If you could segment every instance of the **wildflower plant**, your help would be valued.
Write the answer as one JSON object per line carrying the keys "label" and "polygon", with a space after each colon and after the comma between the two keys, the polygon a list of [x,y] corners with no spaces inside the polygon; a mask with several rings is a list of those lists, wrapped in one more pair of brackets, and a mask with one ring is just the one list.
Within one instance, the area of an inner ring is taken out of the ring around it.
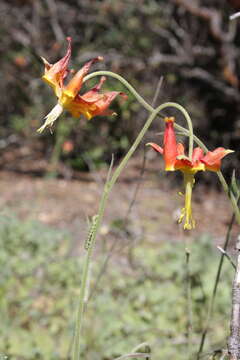
{"label": "wildflower plant", "polygon": [[182,173],[184,178],[185,198],[185,206],[182,208],[180,217],[178,221],[180,224],[185,217],[184,229],[190,230],[195,227],[195,222],[192,215],[192,205],[191,207],[192,190],[195,180],[194,176],[199,171],[205,171],[207,170],[217,172],[220,170],[221,164],[221,159],[233,151],[231,150],[227,150],[221,147],[218,148],[213,151],[208,151],[204,156],[204,151],[199,147],[194,148],[193,151],[192,158],[186,157],[184,146],[182,143],[177,143],[174,128],[174,117],[165,117],[165,123],[164,144],[163,148],[154,143],[148,143],[155,151],[163,155],[165,163],[165,171],[173,171],[180,170]]}
{"label": "wildflower plant", "polygon": [[[185,191],[185,203],[179,220],[180,224],[185,218],[184,229],[190,230],[196,226],[192,214],[192,208],[191,203],[192,191],[195,180],[194,176],[199,171],[211,171],[216,172],[224,190],[230,199],[236,219],[240,225],[240,214],[237,197],[227,184],[220,170],[222,158],[233,151],[221,147],[211,151],[194,135],[191,118],[185,108],[175,102],[167,102],[155,108],[148,104],[126,79],[115,73],[108,71],[99,71],[89,74],[88,73],[92,64],[102,60],[101,56],[88,61],[66,84],[66,78],[72,72],[68,69],[71,53],[71,38],[67,38],[68,44],[66,55],[55,64],[51,64],[44,59],[45,71],[42,79],[49,84],[58,100],[57,104],[45,118],[45,122],[38,131],[42,132],[47,126],[51,128],[55,121],[66,108],[75,118],[82,115],[89,120],[93,117],[99,115],[110,115],[114,114],[108,108],[114,98],[119,95],[126,97],[126,95],[118,91],[100,93],[101,86],[108,76],[121,82],[143,107],[149,112],[149,116],[134,142],[120,163],[113,172],[113,161],[112,161],[100,201],[97,214],[93,216],[89,226],[89,230],[85,245],[86,254],[82,272],[82,277],[72,355],[72,360],[79,360],[81,355],[80,342],[81,344],[83,318],[84,314],[87,288],[91,258],[99,228],[102,222],[109,195],[118,178],[145,135],[153,120],[163,118],[165,122],[164,142],[163,147],[153,143],[148,144],[156,151],[163,155],[166,171],[180,170],[183,174]],[[162,111],[173,108],[181,112],[187,122],[187,128],[183,127],[176,123],[174,117],[162,115]],[[89,79],[101,76],[100,81],[97,85],[83,95],[78,94],[83,84]],[[188,154],[186,156],[183,144],[176,142],[174,127],[189,139]],[[199,146],[194,148],[194,141]]]}

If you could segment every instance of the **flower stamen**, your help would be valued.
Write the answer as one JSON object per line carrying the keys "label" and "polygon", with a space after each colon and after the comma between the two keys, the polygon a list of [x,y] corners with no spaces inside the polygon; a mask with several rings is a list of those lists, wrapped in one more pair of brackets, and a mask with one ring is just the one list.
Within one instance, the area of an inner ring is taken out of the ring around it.
{"label": "flower stamen", "polygon": [[178,223],[181,223],[185,217],[184,229],[189,230],[195,228],[195,220],[193,219],[192,212],[191,197],[192,199],[192,190],[195,182],[194,175],[190,173],[186,172],[183,172],[184,177],[185,197],[185,205],[181,212],[180,219],[179,217]]}

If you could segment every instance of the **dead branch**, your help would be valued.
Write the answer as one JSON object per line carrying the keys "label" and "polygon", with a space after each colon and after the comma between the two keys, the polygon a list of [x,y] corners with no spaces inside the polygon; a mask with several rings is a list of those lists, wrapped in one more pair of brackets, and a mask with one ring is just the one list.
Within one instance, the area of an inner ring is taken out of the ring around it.
{"label": "dead branch", "polygon": [[232,294],[232,312],[230,326],[230,336],[228,342],[228,352],[230,356],[230,360],[239,360],[240,358],[240,240],[239,238],[236,247],[238,253],[237,260],[237,266],[234,279],[233,281]]}
{"label": "dead branch", "polygon": [[182,6],[193,15],[194,15],[205,20],[209,23],[210,31],[212,35],[216,40],[223,41],[227,41],[228,39],[228,35],[224,32],[222,30],[222,21],[220,13],[217,10],[204,7],[199,7],[195,2],[187,0],[170,0],[172,1],[178,5]]}
{"label": "dead branch", "polygon": [[189,69],[190,68],[186,68],[182,70],[181,71],[182,75],[187,78],[194,78],[205,82],[209,84],[214,88],[227,96],[233,100],[238,101],[239,97],[239,91],[236,89],[225,84],[225,83],[220,81],[216,78],[210,73],[203,69],[199,68]]}

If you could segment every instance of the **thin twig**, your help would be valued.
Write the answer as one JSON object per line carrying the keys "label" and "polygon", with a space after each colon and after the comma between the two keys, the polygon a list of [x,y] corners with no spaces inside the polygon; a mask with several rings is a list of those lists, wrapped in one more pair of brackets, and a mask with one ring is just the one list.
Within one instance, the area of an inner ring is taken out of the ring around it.
{"label": "thin twig", "polygon": [[152,102],[151,106],[154,108],[157,100],[158,100],[159,94],[162,86],[163,80],[163,76],[160,76],[157,86]]}
{"label": "thin twig", "polygon": [[140,344],[135,347],[132,351],[132,353],[138,352],[139,350],[145,347],[146,351],[145,349],[145,352],[148,351],[146,352],[151,353],[151,347],[149,343],[145,342],[144,342]]}
{"label": "thin twig", "polygon": [[226,257],[229,261],[235,270],[236,270],[236,265],[230,255],[223,249],[219,246],[217,246],[217,247],[222,254],[226,256]]}
{"label": "thin twig", "polygon": [[[95,283],[90,294],[89,299],[94,295],[97,289],[97,285],[98,285],[105,271],[110,260],[119,241],[118,237],[115,237],[115,238],[102,265],[96,278]],[[126,226],[128,218],[136,201],[137,195],[139,191],[142,181],[141,181],[144,174],[146,161],[146,151],[144,146],[144,149],[143,160],[142,164],[139,177],[138,180],[132,199],[129,205],[125,216],[123,220],[123,228]]]}
{"label": "thin twig", "polygon": [[146,159],[146,147],[144,147],[143,150],[143,156],[142,163],[139,176],[132,199],[130,203],[127,211],[125,217],[124,221],[125,223],[128,219],[134,205],[136,201],[137,195],[139,191],[140,187],[142,183],[142,179],[145,171]]}
{"label": "thin twig", "polygon": [[236,249],[238,253],[237,258],[237,266],[233,282],[232,293],[232,310],[230,326],[230,336],[228,342],[228,352],[230,356],[230,360],[239,360],[240,356],[240,239],[239,237],[236,245]]}
{"label": "thin twig", "polygon": [[[151,348],[149,344],[145,342],[140,344],[133,349],[131,353],[123,355],[113,360],[123,360],[129,358],[137,358],[135,357],[141,358],[145,358],[145,360],[150,360],[151,358]],[[139,350],[145,347],[145,352],[143,353],[141,352],[140,354]]]}
{"label": "thin twig", "polygon": [[122,360],[130,358],[137,358],[135,357],[141,358],[150,359],[149,357],[149,353],[129,353],[131,354],[127,354],[119,357],[113,360]]}
{"label": "thin twig", "polygon": [[57,5],[54,0],[45,0],[46,3],[49,11],[48,12],[50,15],[50,23],[52,27],[53,32],[55,36],[56,40],[60,42],[64,40],[65,37],[62,29],[59,22],[58,15],[58,9]]}

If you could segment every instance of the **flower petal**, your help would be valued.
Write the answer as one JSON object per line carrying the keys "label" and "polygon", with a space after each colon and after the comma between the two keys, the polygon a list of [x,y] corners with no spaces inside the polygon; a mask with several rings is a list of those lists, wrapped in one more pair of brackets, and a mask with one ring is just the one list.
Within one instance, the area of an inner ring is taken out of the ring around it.
{"label": "flower petal", "polygon": [[150,146],[157,152],[161,154],[163,154],[163,148],[158,145],[154,143],[147,143],[146,146]]}
{"label": "flower petal", "polygon": [[84,100],[89,103],[92,103],[99,100],[99,92],[103,84],[106,80],[106,77],[102,76],[98,84],[96,85],[90,90],[80,97]]}
{"label": "flower petal", "polygon": [[63,106],[73,100],[80,90],[82,86],[83,82],[83,79],[89,71],[91,66],[96,62],[98,61],[102,61],[103,59],[104,58],[99,56],[91,60],[84,65],[73,77],[65,87],[62,98],[61,97],[61,102]]}
{"label": "flower petal", "polygon": [[121,92],[113,91],[111,92],[107,92],[103,94],[102,95],[95,103],[96,107],[97,107],[95,111],[94,110],[92,116],[102,115],[108,108],[114,99],[119,95],[125,100],[127,99],[127,95]]}
{"label": "flower petal", "polygon": [[46,59],[42,58],[43,61],[45,66],[45,72],[43,76],[42,75],[42,79],[46,82],[53,88],[55,93],[57,97],[60,97],[61,93],[61,89],[63,88],[63,80],[66,76],[68,72],[68,68],[67,70],[68,65],[71,55],[71,37],[67,37],[68,45],[67,51],[65,56],[57,62],[54,64],[50,64]]}
{"label": "flower petal", "polygon": [[164,134],[164,140],[163,153],[165,164],[165,170],[168,171],[174,171],[176,167],[174,167],[177,155],[177,148],[176,137],[174,129],[174,117],[167,117],[163,120],[165,120],[165,126],[166,126]]}
{"label": "flower petal", "polygon": [[196,162],[198,162],[203,158],[204,154],[203,150],[199,147],[195,147],[197,148],[194,148],[192,158],[193,165]]}
{"label": "flower petal", "polygon": [[233,151],[228,149],[222,148],[224,147],[220,147],[218,148],[217,148],[213,151],[209,151],[201,160],[201,162],[205,164],[207,170],[214,171],[216,172],[220,170],[221,164],[221,159],[230,153],[235,152]]}
{"label": "flower petal", "polygon": [[182,155],[186,154],[185,153],[185,149],[183,144],[181,143],[177,143],[177,156]]}
{"label": "flower petal", "polygon": [[93,117],[99,115],[104,115],[108,113],[109,115],[108,108],[115,97],[119,95],[123,97],[125,100],[126,96],[126,95],[122,93],[114,91],[113,92],[109,92],[102,94],[97,94],[93,93],[93,97],[95,101],[91,101],[90,97],[88,95],[88,99],[87,102],[84,98],[84,94],[83,96],[77,95],[73,101],[66,105],[64,107],[71,112],[72,116],[77,117],[78,117],[82,114],[83,115],[89,120]]}

